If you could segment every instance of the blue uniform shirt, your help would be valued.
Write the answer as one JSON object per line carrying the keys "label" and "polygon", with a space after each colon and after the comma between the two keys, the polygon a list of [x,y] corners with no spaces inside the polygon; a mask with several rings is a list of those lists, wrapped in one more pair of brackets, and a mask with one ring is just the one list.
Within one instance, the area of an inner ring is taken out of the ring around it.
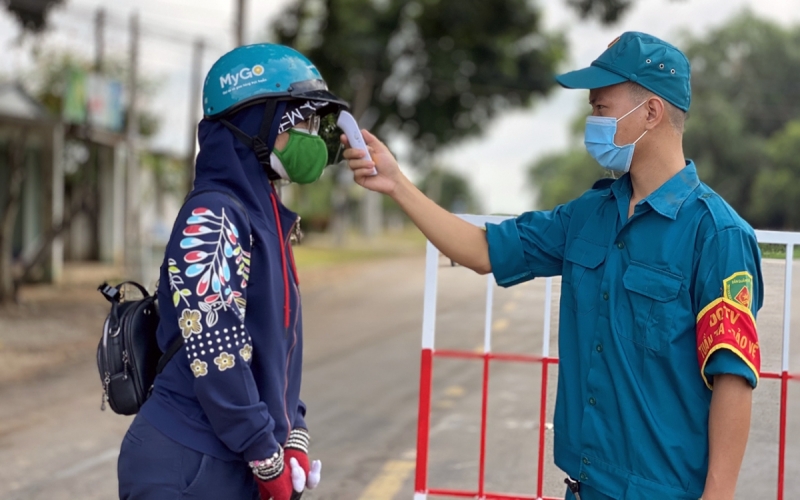
{"label": "blue uniform shirt", "polygon": [[600,184],[576,200],[549,211],[532,212],[487,228],[491,265],[499,286],[510,286],[538,277],[562,275],[559,339],[560,366],[555,413],[555,463],[567,473],[605,496],[629,500],[696,499],[703,493],[708,465],[708,421],[714,374],[737,374],[756,387],[760,361],[754,315],[763,302],[760,254],[752,228],[721,198],[698,179],[694,164],[689,161],[684,169],[636,206],[632,217],[627,218],[632,189],[628,174],[611,184]]}

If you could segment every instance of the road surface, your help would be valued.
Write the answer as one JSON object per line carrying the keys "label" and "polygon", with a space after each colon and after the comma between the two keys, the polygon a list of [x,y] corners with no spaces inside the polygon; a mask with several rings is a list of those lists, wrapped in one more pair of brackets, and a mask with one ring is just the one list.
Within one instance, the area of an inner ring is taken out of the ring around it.
{"label": "road surface", "polygon": [[[421,256],[361,264],[335,273],[312,272],[304,291],[306,343],[303,397],[308,404],[313,456],[324,462],[321,488],[303,497],[310,500],[412,500],[413,492],[424,260]],[[82,354],[62,359],[47,372],[0,386],[0,500],[95,500],[116,498],[116,461],[119,444],[131,419],[99,410],[101,392],[91,345],[100,330],[103,309],[100,301],[87,310],[84,320],[98,327],[87,333]],[[492,364],[489,411],[487,490],[534,494],[535,490],[541,365],[496,362]],[[481,365],[480,361],[440,359],[435,362],[431,450],[430,485],[442,488],[476,489],[478,465]],[[464,269],[451,267],[441,260],[436,347],[473,350],[482,347],[486,280]],[[779,383],[764,379],[756,392],[752,433],[736,499],[776,499]],[[493,348],[496,352],[540,353],[542,347],[544,279],[506,290],[495,289]],[[764,370],[777,371],[780,365],[783,263],[768,261],[763,265],[767,284],[766,305],[759,316]],[[790,499],[800,492],[800,382],[790,388],[789,440],[786,487]],[[792,364],[800,372],[800,266],[795,267]],[[545,495],[563,495],[563,476],[552,464],[552,431],[548,425]],[[552,416],[557,369],[551,366],[548,412]],[[557,304],[553,303],[552,353],[556,355]],[[47,328],[57,328],[60,312],[51,310]],[[17,325],[0,317],[0,329]]]}

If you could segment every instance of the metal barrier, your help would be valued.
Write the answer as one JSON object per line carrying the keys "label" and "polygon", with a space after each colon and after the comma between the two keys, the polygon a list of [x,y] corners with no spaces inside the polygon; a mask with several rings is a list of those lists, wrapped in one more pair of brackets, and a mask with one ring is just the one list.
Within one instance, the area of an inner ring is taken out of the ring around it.
{"label": "metal barrier", "polygon": [[[543,497],[548,371],[549,365],[558,363],[558,358],[550,357],[550,343],[552,288],[552,278],[546,278],[542,356],[536,356],[508,353],[495,353],[491,350],[494,279],[490,274],[487,280],[485,328],[483,353],[455,350],[438,350],[434,349],[438,282],[439,252],[429,241],[427,245],[424,299],[416,468],[414,500],[426,500],[430,497],[446,496],[492,500],[561,500],[562,497]],[[490,365],[491,360],[512,362],[541,363],[541,382],[537,476],[536,495],[520,495],[485,491],[486,443]],[[483,369],[478,483],[476,490],[459,490],[428,487],[428,464],[432,387],[432,371],[434,358],[453,358],[483,360]],[[800,233],[768,231],[755,231],[759,243],[778,244],[786,246],[786,258],[781,373],[761,372],[761,378],[781,380],[780,403],[778,478],[778,500],[784,500],[786,440],[787,396],[789,379],[800,380],[800,374],[789,374],[789,363],[792,270],[794,247],[800,245]],[[465,215],[460,217],[475,225],[483,227],[486,223],[499,223],[510,217]]]}

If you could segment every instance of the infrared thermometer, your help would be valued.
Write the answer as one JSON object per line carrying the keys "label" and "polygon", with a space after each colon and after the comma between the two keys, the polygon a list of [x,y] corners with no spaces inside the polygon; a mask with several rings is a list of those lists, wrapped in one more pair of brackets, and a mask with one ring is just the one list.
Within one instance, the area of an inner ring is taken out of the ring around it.
{"label": "infrared thermometer", "polygon": [[[337,124],[341,130],[345,133],[351,148],[363,150],[366,154],[365,159],[372,161],[372,159],[360,129],[354,117],[348,112],[343,110],[339,114],[337,121]],[[377,175],[377,169],[373,168],[372,176]]]}

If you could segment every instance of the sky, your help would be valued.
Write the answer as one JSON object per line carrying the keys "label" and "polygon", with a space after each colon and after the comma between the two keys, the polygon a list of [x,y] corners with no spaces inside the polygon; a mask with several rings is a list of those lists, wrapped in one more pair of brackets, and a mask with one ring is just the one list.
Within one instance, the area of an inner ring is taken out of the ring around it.
{"label": "sky", "polygon": [[[183,153],[188,149],[191,41],[202,35],[209,45],[204,55],[203,72],[207,71],[216,59],[233,46],[233,24],[234,0],[66,0],[66,6],[53,11],[52,28],[42,41],[44,48],[68,48],[91,57],[94,52],[93,18],[95,9],[103,5],[108,12],[107,53],[110,57],[125,57],[128,45],[127,18],[136,9],[141,17],[143,29],[141,52],[142,74],[159,83],[160,92],[145,105],[160,114],[163,120],[161,132],[151,142],[151,147]],[[586,92],[557,89],[529,109],[510,112],[494,120],[484,136],[463,142],[440,153],[438,162],[467,176],[487,213],[518,213],[535,208],[535,196],[526,185],[526,169],[543,155],[564,150],[570,143],[569,124],[582,109],[589,111]],[[800,7],[796,0],[638,0],[621,21],[610,27],[580,20],[563,0],[535,0],[542,10],[544,29],[566,31],[570,55],[561,70],[566,71],[586,66],[602,52],[611,41],[624,31],[644,31],[677,44],[683,31],[701,36],[746,8],[761,16],[787,26],[800,23]],[[19,28],[9,14],[0,9],[0,79],[23,78],[32,74],[31,40],[20,40]],[[245,42],[262,41],[268,23],[292,0],[248,0]],[[412,172],[412,166],[402,163],[405,171]],[[603,173],[598,166],[598,178]]]}

